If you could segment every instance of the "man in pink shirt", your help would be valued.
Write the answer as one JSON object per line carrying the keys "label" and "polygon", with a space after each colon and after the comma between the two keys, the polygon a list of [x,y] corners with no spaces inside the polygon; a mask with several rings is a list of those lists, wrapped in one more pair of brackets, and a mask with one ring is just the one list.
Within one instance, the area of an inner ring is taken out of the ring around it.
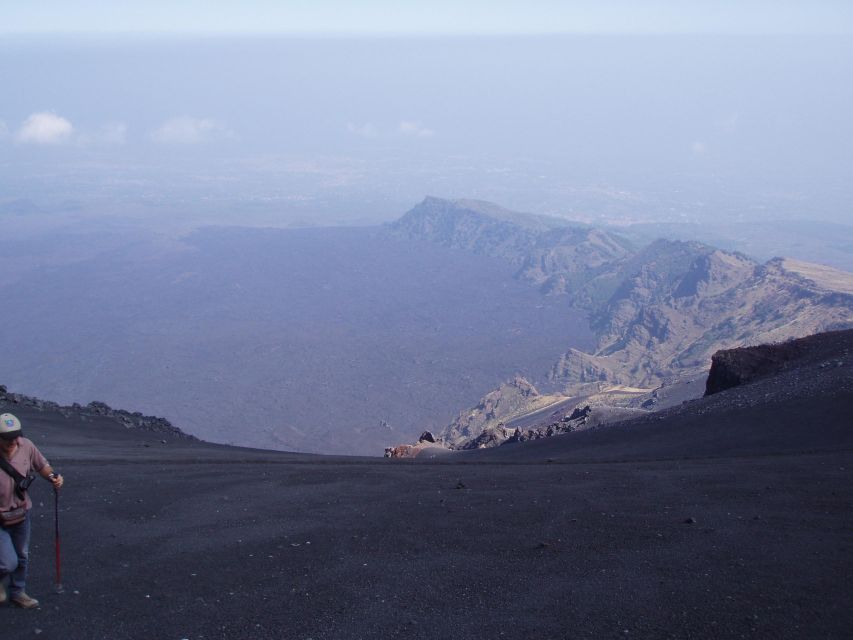
{"label": "man in pink shirt", "polygon": [[9,601],[22,608],[35,608],[40,603],[25,592],[25,584],[27,573],[31,518],[30,511],[32,504],[26,490],[36,473],[49,480],[57,490],[63,485],[63,477],[55,473],[49,463],[29,439],[24,438],[20,421],[13,414],[5,413],[0,416],[0,605],[7,601],[5,582],[9,575]]}

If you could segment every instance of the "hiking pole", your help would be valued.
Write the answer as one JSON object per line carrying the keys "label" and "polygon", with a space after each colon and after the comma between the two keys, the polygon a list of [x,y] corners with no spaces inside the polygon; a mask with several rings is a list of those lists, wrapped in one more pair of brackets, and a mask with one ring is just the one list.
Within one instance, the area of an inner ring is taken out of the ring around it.
{"label": "hiking pole", "polygon": [[55,564],[56,572],[53,592],[57,594],[63,593],[63,588],[61,582],[61,564],[60,541],[59,514],[59,506],[58,489],[54,486],[55,508]]}

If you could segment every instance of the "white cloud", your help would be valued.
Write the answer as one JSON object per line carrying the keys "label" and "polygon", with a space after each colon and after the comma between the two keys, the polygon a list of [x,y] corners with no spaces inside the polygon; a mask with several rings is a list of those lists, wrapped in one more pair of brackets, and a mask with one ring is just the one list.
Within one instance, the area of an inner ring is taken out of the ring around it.
{"label": "white cloud", "polygon": [[413,137],[424,138],[433,136],[435,132],[432,130],[423,126],[420,122],[406,121],[401,121],[397,130],[403,135]]}
{"label": "white cloud", "polygon": [[73,127],[70,121],[58,115],[48,112],[38,112],[30,115],[21,126],[17,135],[17,140],[22,143],[47,145],[52,144],[60,144],[69,140],[73,132]]}
{"label": "white cloud", "polygon": [[703,155],[706,151],[706,146],[704,142],[698,141],[694,141],[691,146],[691,150],[693,154],[699,156]]}
{"label": "white cloud", "polygon": [[95,145],[121,145],[125,144],[127,136],[127,124],[120,122],[112,122],[104,125],[94,133],[81,133],[77,138],[77,143],[82,146]]}
{"label": "white cloud", "polygon": [[362,125],[356,125],[352,123],[347,123],[347,130],[353,134],[365,138],[376,138],[379,134],[377,127],[371,123],[366,123]]}
{"label": "white cloud", "polygon": [[226,128],[222,123],[214,119],[206,118],[196,118],[184,116],[169,119],[151,133],[151,138],[157,142],[165,144],[196,144],[222,138],[233,137],[233,133]]}

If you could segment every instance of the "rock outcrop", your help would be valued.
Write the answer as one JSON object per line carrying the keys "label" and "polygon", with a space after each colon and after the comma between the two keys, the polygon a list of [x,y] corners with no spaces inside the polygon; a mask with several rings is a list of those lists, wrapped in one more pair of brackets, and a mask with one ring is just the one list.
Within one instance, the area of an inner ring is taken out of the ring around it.
{"label": "rock outcrop", "polygon": [[68,418],[79,418],[105,417],[113,420],[118,424],[128,429],[136,429],[181,439],[198,440],[193,436],[185,433],[170,423],[167,419],[154,416],[146,416],[139,412],[130,412],[119,409],[114,409],[105,403],[94,401],[84,406],[75,403],[69,406],[60,405],[57,403],[21,394],[7,392],[6,386],[0,385],[0,406],[13,412],[16,405],[30,407],[40,411],[55,411]]}
{"label": "rock outcrop", "polygon": [[422,454],[435,454],[447,452],[449,449],[441,440],[436,438],[430,431],[424,431],[415,445],[404,444],[385,448],[384,456],[387,458],[412,458],[420,456]]}
{"label": "rock outcrop", "polygon": [[514,418],[525,413],[541,409],[553,401],[552,397],[543,395],[526,379],[519,376],[485,395],[476,406],[467,411],[463,411],[440,434],[439,441],[450,448],[467,448],[471,442],[483,437],[488,438],[484,433],[497,429]]}
{"label": "rock outcrop", "polygon": [[801,366],[805,363],[820,360],[821,368],[843,366],[853,347],[853,330],[828,332],[782,343],[739,348],[719,351],[713,355],[711,368],[707,379],[705,396],[707,396],[769,376],[781,373],[791,368]]}
{"label": "rock outcrop", "polygon": [[500,444],[508,444],[540,439],[601,426],[626,420],[647,414],[648,411],[628,408],[585,405],[574,409],[571,414],[565,416],[558,421],[527,429],[516,429],[513,434]]}

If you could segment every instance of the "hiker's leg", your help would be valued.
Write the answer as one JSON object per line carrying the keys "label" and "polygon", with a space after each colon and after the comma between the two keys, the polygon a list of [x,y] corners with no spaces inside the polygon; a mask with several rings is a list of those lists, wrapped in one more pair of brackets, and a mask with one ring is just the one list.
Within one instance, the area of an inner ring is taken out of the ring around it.
{"label": "hiker's leg", "polygon": [[16,570],[18,563],[18,558],[8,530],[4,527],[0,527],[0,590],[5,588],[4,582],[9,574]]}
{"label": "hiker's leg", "polygon": [[29,511],[25,520],[19,524],[8,529],[17,559],[17,566],[11,573],[10,585],[9,587],[10,595],[15,595],[24,592],[27,575],[31,521]]}
{"label": "hiker's leg", "polygon": [[18,563],[18,557],[11,536],[10,528],[0,527],[0,577],[4,577],[16,570]]}

